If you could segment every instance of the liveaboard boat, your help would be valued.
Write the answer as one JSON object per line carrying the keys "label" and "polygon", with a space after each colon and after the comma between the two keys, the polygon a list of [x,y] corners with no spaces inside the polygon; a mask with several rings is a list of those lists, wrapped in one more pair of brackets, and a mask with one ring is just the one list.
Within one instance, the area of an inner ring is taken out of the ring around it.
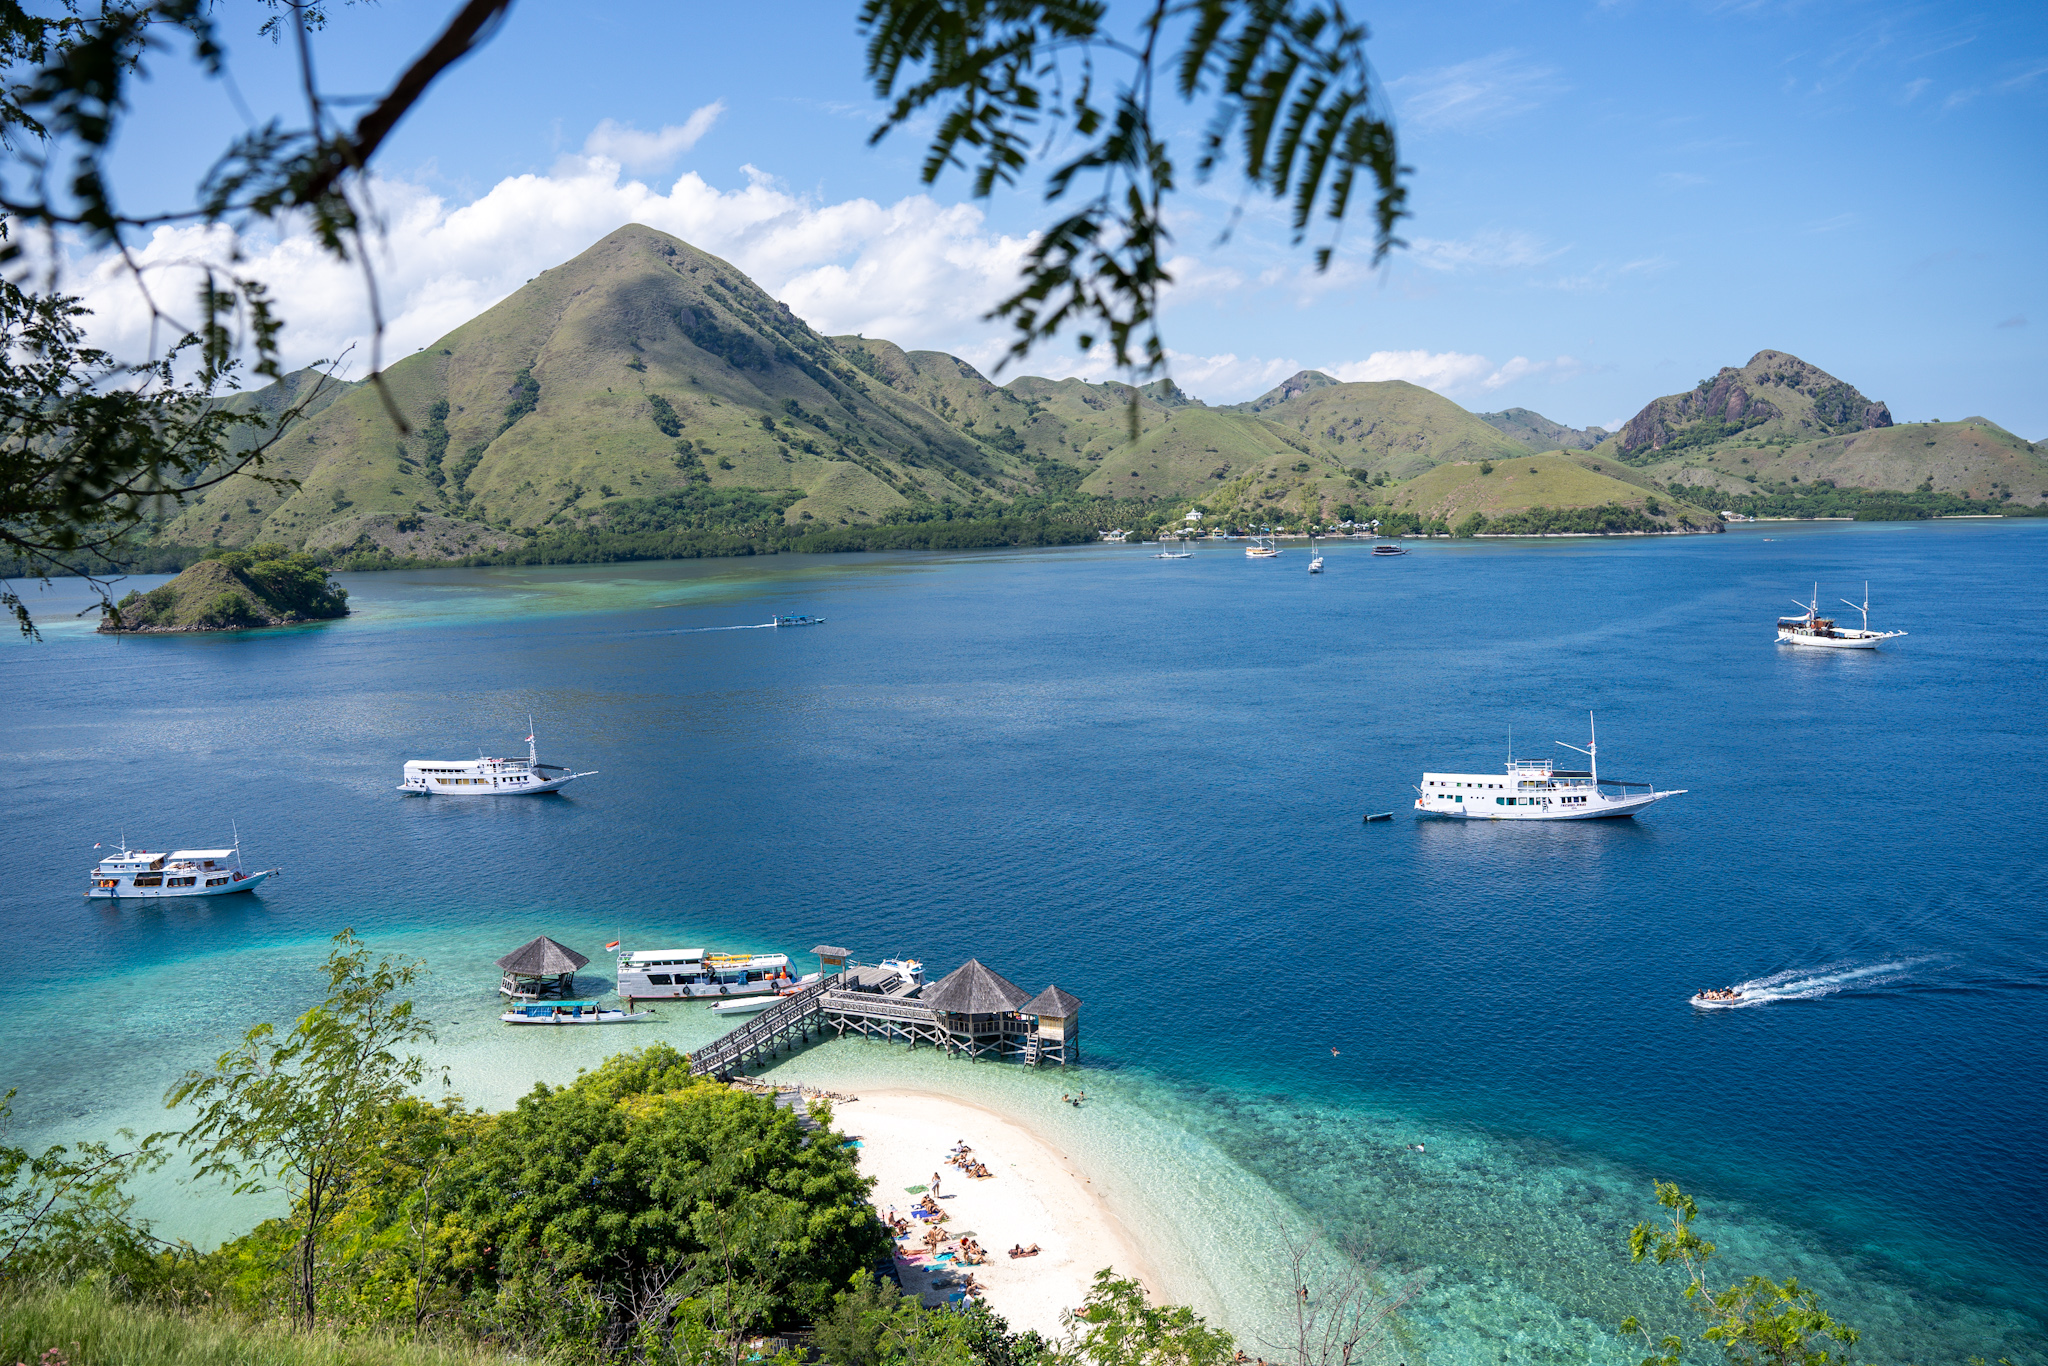
{"label": "liveaboard boat", "polygon": [[626,1001],[715,997],[768,996],[820,980],[818,973],[798,978],[791,971],[788,956],[780,953],[759,954],[727,953],[692,948],[625,951],[617,959],[616,993]]}
{"label": "liveaboard boat", "polygon": [[126,848],[124,839],[120,853],[106,856],[90,872],[91,883],[85,894],[88,899],[112,899],[216,896],[250,891],[281,871],[276,868],[251,872],[244,869],[238,839],[233,847],[222,849],[183,849],[162,853]]}
{"label": "liveaboard boat", "polygon": [[1414,807],[1424,816],[1474,819],[1555,821],[1629,817],[1660,800],[1681,794],[1687,790],[1657,791],[1651,783],[1600,778],[1597,769],[1597,730],[1584,749],[1558,741],[1564,747],[1588,756],[1589,770],[1557,769],[1550,760],[1515,760],[1511,754],[1504,774],[1425,772]]}
{"label": "liveaboard boat", "polygon": [[527,759],[478,757],[474,760],[410,760],[405,763],[399,790],[408,794],[462,796],[529,795],[557,791],[571,781],[595,775],[597,771],[573,772],[564,766],[543,764],[537,759],[536,737],[529,717],[528,755]]}
{"label": "liveaboard boat", "polygon": [[1391,542],[1382,542],[1374,545],[1371,552],[1374,556],[1381,557],[1405,555],[1409,553],[1406,548],[1397,543]]}
{"label": "liveaboard boat", "polygon": [[1264,536],[1255,535],[1252,539],[1253,543],[1246,547],[1245,554],[1248,558],[1261,559],[1277,557],[1282,551],[1273,542],[1273,538],[1269,530]]}
{"label": "liveaboard boat", "polygon": [[559,1000],[528,1003],[516,1006],[501,1015],[501,1022],[517,1025],[593,1025],[643,1022],[657,1018],[652,1012],[603,1007],[592,1001],[564,1001]]}
{"label": "liveaboard boat", "polygon": [[1832,618],[1819,618],[1817,608],[1817,583],[1812,601],[1797,604],[1805,609],[1801,615],[1794,617],[1779,617],[1777,624],[1777,641],[1782,644],[1835,649],[1873,649],[1882,641],[1906,635],[1904,631],[1876,632],[1870,630],[1868,620],[1868,584],[1866,580],[1864,598],[1861,604],[1844,599],[1843,604],[1862,613],[1862,629],[1838,627]]}

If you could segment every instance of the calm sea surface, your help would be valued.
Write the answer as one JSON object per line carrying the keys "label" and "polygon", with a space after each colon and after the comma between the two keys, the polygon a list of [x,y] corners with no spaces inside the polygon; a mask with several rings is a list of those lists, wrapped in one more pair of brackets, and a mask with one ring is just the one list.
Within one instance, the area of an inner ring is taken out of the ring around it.
{"label": "calm sea surface", "polygon": [[[702,1042],[719,1028],[695,1010],[650,1028],[507,1039],[492,1012],[495,956],[547,932],[596,959],[581,989],[604,990],[602,942],[919,955],[937,972],[977,955],[1033,993],[1052,980],[1084,999],[1085,1074],[1037,1076],[860,1044],[827,1044],[783,1065],[788,1075],[948,1086],[1039,1119],[1115,1172],[1113,1199],[1203,1308],[1247,1332],[1261,1323],[1272,1250],[1294,1228],[1369,1236],[1389,1266],[1430,1275],[1392,1359],[1425,1363],[1628,1360],[1611,1327],[1624,1312],[1671,1316],[1668,1279],[1627,1265],[1620,1241],[1664,1177],[1697,1194],[1734,1271],[1800,1275],[1861,1327],[1873,1362],[2048,1361],[2048,1229],[2033,1205],[2048,1163],[2047,801],[2048,523],[1755,527],[1714,538],[1430,544],[1390,561],[1341,545],[1315,580],[1299,547],[1266,564],[1224,546],[1172,563],[1123,547],[946,556],[862,556],[349,576],[349,621],[243,637],[97,638],[72,619],[78,585],[36,595],[47,639],[2,646],[6,890],[0,902],[0,1054],[26,1139],[168,1124],[161,1092],[247,1025],[304,1009],[327,938],[344,926],[431,966],[425,997],[455,1089],[494,1106],[635,1041]],[[1581,743],[1597,711],[1604,773],[1689,790],[1634,821],[1544,826],[1416,822],[1409,803],[1423,768],[1482,769]],[[225,845],[235,824],[253,865],[285,868],[260,894],[140,907],[81,899],[94,844]],[[601,772],[559,797],[468,802],[395,793],[404,758],[517,753],[531,712],[547,759]],[[1770,623],[1796,596],[1857,597],[1870,579],[1878,625],[1912,632],[1878,652],[1832,655],[1776,647]],[[217,1239],[263,1212],[162,1184],[149,1201],[174,1232]],[[1690,992],[1738,982],[1769,996],[1751,1009],[1694,1010]],[[816,630],[734,629],[781,611],[826,616]],[[1076,1083],[1092,1091],[1087,1111],[1057,1104]]]}

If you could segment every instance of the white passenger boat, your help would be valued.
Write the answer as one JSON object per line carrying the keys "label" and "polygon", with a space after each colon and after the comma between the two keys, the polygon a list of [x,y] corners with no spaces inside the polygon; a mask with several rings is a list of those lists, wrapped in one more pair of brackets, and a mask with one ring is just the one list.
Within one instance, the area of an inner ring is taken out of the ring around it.
{"label": "white passenger boat", "polygon": [[1597,770],[1597,734],[1585,749],[1558,742],[1565,747],[1589,756],[1588,771],[1556,769],[1550,760],[1520,761],[1510,758],[1504,774],[1425,772],[1414,807],[1424,816],[1472,819],[1557,821],[1628,817],[1665,798],[1682,794],[1685,790],[1658,791],[1649,783],[1599,778]]}
{"label": "white passenger boat", "polygon": [[571,1026],[645,1022],[657,1018],[652,1012],[624,1010],[613,1007],[600,1007],[596,1002],[580,1001],[543,1001],[516,1006],[501,1015],[501,1022],[517,1025]]}
{"label": "white passenger boat", "polygon": [[818,973],[799,978],[792,973],[787,955],[723,953],[696,948],[621,952],[617,961],[616,994],[629,1002],[639,1000],[766,996],[818,980]]}
{"label": "white passenger boat", "polygon": [[527,795],[556,791],[571,781],[597,774],[594,770],[575,774],[563,766],[542,764],[538,760],[534,733],[525,738],[530,748],[528,759],[481,757],[474,760],[408,760],[398,790],[411,794],[459,796]]}
{"label": "white passenger boat", "polygon": [[1779,618],[1777,625],[1777,641],[1782,644],[1833,649],[1873,649],[1882,641],[1906,635],[1905,631],[1875,632],[1870,630],[1868,622],[1868,582],[1862,604],[1841,600],[1846,605],[1862,614],[1862,629],[1838,627],[1833,619],[1818,617],[1816,583],[1812,601],[1800,604],[1805,610],[1800,616]]}
{"label": "white passenger boat", "polygon": [[1245,553],[1248,558],[1260,559],[1277,557],[1282,551],[1273,542],[1270,534],[1263,537],[1253,536],[1253,543],[1246,548]]}
{"label": "white passenger boat", "polygon": [[127,849],[124,845],[119,853],[103,858],[90,872],[91,883],[86,893],[87,899],[111,899],[215,896],[250,891],[281,870],[275,868],[252,872],[243,869],[239,844],[227,849],[184,849],[163,853]]}

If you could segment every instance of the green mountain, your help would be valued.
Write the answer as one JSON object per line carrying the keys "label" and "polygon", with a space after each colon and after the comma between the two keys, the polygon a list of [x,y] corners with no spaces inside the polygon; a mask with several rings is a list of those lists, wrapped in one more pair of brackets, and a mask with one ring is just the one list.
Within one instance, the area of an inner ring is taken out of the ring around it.
{"label": "green mountain", "polygon": [[1776,487],[1794,490],[1829,486],[1952,495],[1976,501],[2034,506],[2048,505],[2048,444],[2028,442],[1979,416],[1960,421],[1904,424],[1792,444],[1736,443],[1682,453],[1679,458],[1641,467],[1641,475],[1656,482],[1702,487],[1723,495],[1739,495]]}
{"label": "green mountain", "polygon": [[269,468],[301,480],[294,492],[239,478],[194,501],[163,528],[162,539],[184,544],[341,544],[426,537],[425,544],[485,546],[546,533],[867,521],[911,506],[1013,496],[1033,486],[1024,464],[871,376],[727,263],[653,229],[631,224],[534,280],[484,314],[388,369],[384,385],[412,430],[396,432],[373,386],[349,386],[282,443]]}
{"label": "green mountain", "polygon": [[1576,429],[1553,421],[1529,409],[1516,407],[1496,413],[1477,413],[1480,419],[1532,449],[1542,451],[1565,449],[1588,451],[1613,434],[1598,426]]}
{"label": "green mountain", "polygon": [[1743,368],[1726,367],[1685,393],[1662,397],[1645,406],[1614,438],[1611,455],[1640,465],[1670,458],[1682,451],[1714,449],[1734,441],[1793,443],[1892,426],[1889,408],[1862,395],[1856,388],[1789,354],[1767,350],[1758,352]]}
{"label": "green mountain", "polygon": [[1316,372],[1305,372],[1241,408],[1307,442],[1312,450],[1341,466],[1392,479],[1407,479],[1444,462],[1529,455],[1530,449],[1434,391],[1403,381],[1342,383]]}

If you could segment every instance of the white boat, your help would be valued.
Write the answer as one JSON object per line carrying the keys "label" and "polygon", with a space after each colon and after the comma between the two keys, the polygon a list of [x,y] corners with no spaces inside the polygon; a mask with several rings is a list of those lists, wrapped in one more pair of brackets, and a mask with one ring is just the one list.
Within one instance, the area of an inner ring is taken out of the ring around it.
{"label": "white boat", "polygon": [[1253,543],[1246,548],[1245,553],[1248,558],[1261,559],[1277,557],[1282,551],[1274,545],[1270,532],[1263,537],[1253,536]]}
{"label": "white boat", "polygon": [[799,978],[791,972],[788,955],[728,953],[691,948],[621,952],[617,961],[616,994],[629,1002],[637,1000],[768,996],[818,980],[818,973]]}
{"label": "white boat", "polygon": [[1324,559],[1320,553],[1314,553],[1308,568],[1309,574],[1316,575],[1324,572]]}
{"label": "white boat", "polygon": [[527,759],[478,757],[474,760],[408,760],[398,790],[411,794],[457,796],[529,795],[555,791],[582,777],[595,776],[596,771],[575,773],[562,766],[539,763],[533,732],[526,739],[530,749]]}
{"label": "white boat", "polygon": [[824,618],[814,618],[807,615],[779,615],[774,617],[769,625],[779,628],[786,627],[807,626],[824,624]]}
{"label": "white boat", "polygon": [[1405,547],[1393,542],[1382,542],[1374,545],[1371,552],[1374,556],[1383,557],[1404,555],[1408,553]]}
{"label": "white boat", "polygon": [[85,894],[88,899],[112,899],[216,896],[250,891],[281,870],[275,868],[252,872],[243,868],[238,838],[234,847],[223,849],[184,849],[163,853],[127,849],[124,839],[120,853],[104,857],[90,872],[91,883]]}
{"label": "white boat", "polygon": [[1873,649],[1882,641],[1906,635],[1905,631],[1873,632],[1868,627],[1868,581],[1862,604],[1841,600],[1846,605],[1862,614],[1863,628],[1838,628],[1833,619],[1819,617],[1817,610],[1817,583],[1812,601],[1800,604],[1806,610],[1798,617],[1779,617],[1777,625],[1777,641],[1782,644],[1835,649]]}
{"label": "white boat", "polygon": [[1158,552],[1152,558],[1171,560],[1183,560],[1193,557],[1193,551],[1186,546],[1186,537],[1182,536],[1175,541],[1169,542]]}
{"label": "white boat", "polygon": [[1597,770],[1597,734],[1585,749],[1557,742],[1589,757],[1589,770],[1557,770],[1549,760],[1519,761],[1510,757],[1504,774],[1425,772],[1414,807],[1424,816],[1472,819],[1557,821],[1629,817],[1659,801],[1687,790],[1658,791],[1649,783],[1599,778]]}
{"label": "white boat", "polygon": [[580,1001],[546,1001],[517,1006],[501,1014],[501,1021],[509,1024],[556,1026],[593,1025],[643,1022],[657,1018],[652,1012],[626,1010],[613,1007],[601,1007],[594,1002]]}
{"label": "white boat", "polygon": [[723,1000],[706,1008],[711,1012],[726,1015],[736,1015],[751,1014],[765,1010],[778,1003],[782,997],[778,995],[745,997]]}

